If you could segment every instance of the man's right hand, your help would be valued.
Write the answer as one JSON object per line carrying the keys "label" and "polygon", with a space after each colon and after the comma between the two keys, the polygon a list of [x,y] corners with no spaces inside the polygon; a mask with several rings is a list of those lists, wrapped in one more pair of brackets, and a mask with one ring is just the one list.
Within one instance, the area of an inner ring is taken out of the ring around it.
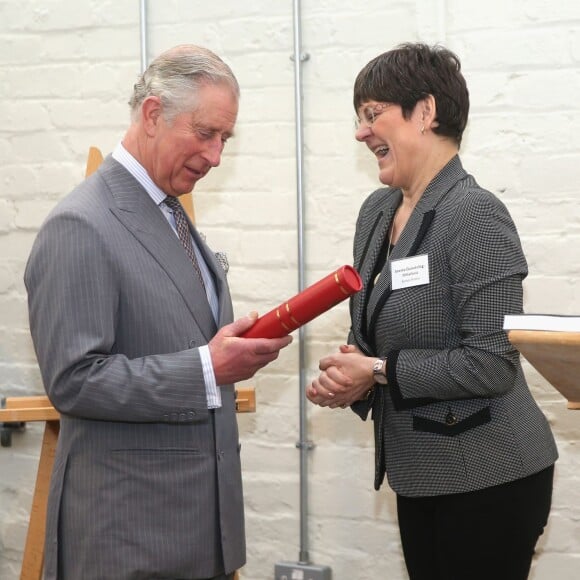
{"label": "man's right hand", "polygon": [[252,327],[257,319],[257,313],[253,313],[221,328],[208,344],[217,385],[224,385],[251,378],[257,371],[277,358],[280,350],[292,342],[292,337],[288,335],[284,337],[271,339],[259,338],[243,338],[239,336]]}

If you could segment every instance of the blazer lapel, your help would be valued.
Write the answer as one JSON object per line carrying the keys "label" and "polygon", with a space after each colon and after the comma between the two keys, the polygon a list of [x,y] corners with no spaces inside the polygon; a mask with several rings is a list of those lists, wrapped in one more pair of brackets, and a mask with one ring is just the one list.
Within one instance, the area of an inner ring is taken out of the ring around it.
{"label": "blazer lapel", "polygon": [[[454,156],[449,162],[429,184],[411,215],[401,235],[390,256],[389,263],[385,263],[375,284],[372,280],[365,280],[365,287],[370,283],[366,313],[366,317],[362,316],[361,320],[366,323],[362,328],[363,333],[368,337],[368,345],[375,350],[372,338],[372,330],[380,313],[392,291],[392,284],[390,262],[394,260],[410,257],[416,254],[435,217],[436,207],[458,180],[466,175],[458,156]],[[387,243],[386,234],[402,197],[400,191],[398,197],[390,196],[390,204],[385,212],[388,222],[384,224],[385,232],[382,243]]]}
{"label": "blazer lapel", "polygon": [[[193,271],[192,266],[180,242],[162,213],[139,183],[119,164],[108,156],[99,169],[113,196],[112,212],[159,264],[177,288],[198,324],[208,342],[216,332],[216,325],[200,281]],[[196,231],[196,242],[199,237]]]}
{"label": "blazer lapel", "polygon": [[358,269],[364,286],[361,291],[354,295],[351,304],[352,329],[359,348],[370,354],[373,350],[367,339],[367,306],[374,289],[373,273],[383,245],[388,242],[387,233],[391,222],[402,197],[401,192],[395,192],[395,194],[388,197],[384,207],[378,211],[372,223],[364,246],[359,256],[355,256],[354,266]]}

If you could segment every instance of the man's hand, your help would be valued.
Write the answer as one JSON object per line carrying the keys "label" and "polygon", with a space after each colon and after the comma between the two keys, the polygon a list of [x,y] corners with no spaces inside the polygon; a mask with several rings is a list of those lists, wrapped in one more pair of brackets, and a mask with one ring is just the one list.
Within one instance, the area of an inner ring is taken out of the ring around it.
{"label": "man's hand", "polygon": [[340,347],[340,352],[321,359],[319,365],[321,372],[318,378],[313,381],[306,391],[307,398],[315,404],[325,407],[335,408],[339,407],[344,408],[356,401],[364,398],[374,384],[372,369],[375,359],[364,355],[352,345],[344,345]]}
{"label": "man's hand", "polygon": [[280,350],[292,342],[292,336],[287,336],[273,339],[257,338],[241,338],[240,336],[254,324],[257,319],[257,313],[252,313],[248,316],[237,320],[232,323],[221,328],[208,344],[217,385],[224,385],[251,378],[257,371],[277,358]]}

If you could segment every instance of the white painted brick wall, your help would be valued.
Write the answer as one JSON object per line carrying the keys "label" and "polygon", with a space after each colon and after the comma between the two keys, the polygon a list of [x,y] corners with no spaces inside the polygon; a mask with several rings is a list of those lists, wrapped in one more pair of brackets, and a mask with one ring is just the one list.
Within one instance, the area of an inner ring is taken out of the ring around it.
{"label": "white painted brick wall", "polygon": [[[441,41],[460,54],[473,103],[461,155],[467,169],[506,202],[519,228],[530,266],[525,292],[527,311],[580,314],[580,105],[580,3],[567,0],[414,0],[349,2],[320,0],[302,3],[303,49],[310,57],[304,66],[306,279],[307,285],[351,259],[351,240],[359,204],[378,185],[375,163],[353,136],[351,92],[355,75],[370,58],[404,40]],[[41,393],[42,387],[29,336],[22,274],[31,243],[45,215],[82,177],[88,147],[95,144],[108,154],[122,135],[128,118],[126,102],[140,66],[138,3],[107,0],[0,0],[0,321],[0,394],[9,396]],[[199,225],[215,248],[226,251],[231,263],[230,278],[237,315],[256,308],[263,312],[297,290],[296,221],[292,2],[264,0],[205,2],[198,0],[148,1],[151,56],[181,41],[203,44],[217,51],[234,69],[243,90],[236,138],[229,144],[221,166],[200,183],[194,197]],[[331,565],[334,580],[404,579],[392,491],[372,491],[372,429],[349,412],[309,408],[309,436],[316,445],[309,460],[310,556],[315,563]],[[242,439],[248,539],[248,563],[241,573],[246,580],[270,580],[275,561],[299,559],[298,420],[298,350],[296,344],[250,382],[257,388],[258,413],[238,416]],[[580,415],[566,410],[564,400],[526,363],[530,386],[553,426],[560,450],[551,521],[540,543],[532,577],[536,580],[572,580],[580,576]],[[12,448],[0,448],[0,579],[18,578],[42,428],[30,423],[24,433],[14,435]],[[315,375],[318,359],[344,340],[348,323],[344,304],[310,324],[305,335],[309,377]]]}

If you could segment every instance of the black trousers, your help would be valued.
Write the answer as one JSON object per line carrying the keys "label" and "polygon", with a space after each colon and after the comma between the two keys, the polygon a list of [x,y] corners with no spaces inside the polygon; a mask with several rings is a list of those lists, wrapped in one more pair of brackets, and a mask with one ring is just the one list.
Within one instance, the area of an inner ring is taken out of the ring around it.
{"label": "black trousers", "polygon": [[525,580],[528,576],[536,543],[546,524],[551,504],[554,466],[552,466],[536,474],[516,481],[473,492],[441,496],[413,498],[397,496],[397,507],[403,551],[410,580]]}

